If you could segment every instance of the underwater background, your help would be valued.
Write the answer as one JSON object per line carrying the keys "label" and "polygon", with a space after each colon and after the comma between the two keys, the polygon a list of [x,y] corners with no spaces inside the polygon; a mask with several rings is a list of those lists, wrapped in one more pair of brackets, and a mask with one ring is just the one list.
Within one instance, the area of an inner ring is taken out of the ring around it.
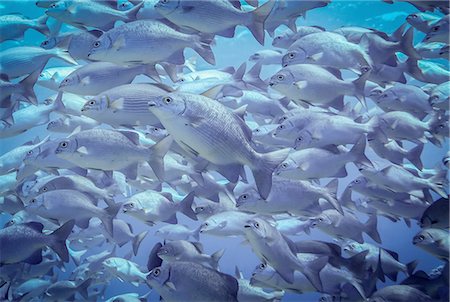
{"label": "underwater background", "polygon": [[[419,10],[408,2],[395,2],[391,4],[380,1],[350,1],[334,0],[326,6],[307,11],[306,17],[299,17],[296,22],[297,26],[319,26],[331,31],[344,26],[356,26],[374,29],[390,34],[403,24],[407,16]],[[261,46],[253,37],[248,29],[238,25],[234,38],[215,37],[215,44],[212,48],[216,59],[216,66],[209,65],[190,49],[185,50],[185,57],[197,56],[196,70],[220,69],[232,66],[236,69],[246,61],[248,68],[253,64],[247,59],[256,52],[263,49],[278,49],[271,45],[272,40],[266,32],[265,46]],[[428,272],[445,262],[418,248],[412,244],[412,238],[421,230],[414,219],[409,228],[402,220],[393,222],[379,215],[377,225],[382,241],[382,247],[397,252],[402,263],[408,263],[414,260],[418,261],[417,270]],[[236,266],[241,270],[245,278],[250,279],[252,271],[261,262],[252,251],[250,245],[242,243],[243,237],[222,237],[200,234],[200,241],[203,245],[205,254],[211,254],[221,249],[226,249],[220,261],[220,271],[233,276]],[[132,257],[132,261],[145,268],[149,254],[154,245],[163,240],[153,234],[166,223],[159,222],[153,226],[149,226],[126,214],[119,212],[118,217],[131,224],[135,234],[148,230],[149,232],[142,242],[137,255]],[[65,134],[51,133],[46,130],[47,124],[43,124],[13,137],[1,138],[0,147],[0,154],[4,154],[13,149],[38,136],[42,139],[50,134],[52,138],[64,138]],[[33,19],[43,15],[45,9],[35,6],[35,1],[22,1],[18,0],[8,1],[2,0],[0,4],[1,15],[19,13]],[[150,291],[149,286],[141,284],[137,287],[129,283],[119,281],[116,277],[107,282],[102,301],[119,294],[132,292],[144,295]],[[425,168],[432,168],[442,165],[442,160],[448,152],[448,138],[440,148],[430,143],[425,144],[421,157]],[[39,46],[46,37],[40,33],[29,29],[25,34],[23,41],[7,41],[0,43],[0,50],[21,46]],[[307,239],[322,240],[332,242],[333,238],[314,227],[309,235],[302,233],[290,237],[294,242]],[[285,293],[281,301],[316,301],[322,296],[318,293],[309,293],[301,294]],[[348,177],[339,179],[338,196],[340,196],[348,184],[360,174],[354,165],[347,164]],[[76,266],[71,259],[63,271],[55,267],[54,272],[59,280],[68,280]],[[40,103],[56,92],[36,84],[34,90]],[[107,250],[112,250],[114,244],[104,243],[103,245],[90,248],[82,258]],[[186,225],[191,229],[197,229],[202,221],[194,221],[178,213],[178,223]],[[269,65],[263,67],[261,78],[265,80],[277,72],[281,66]],[[116,247],[116,256],[123,257],[130,253],[131,246],[127,244],[122,247]],[[59,60],[50,59],[46,67],[71,66]],[[13,217],[4,211],[0,216],[0,226],[6,223]],[[417,43],[422,40],[425,34],[415,30],[413,40]],[[149,301],[157,301],[160,295],[154,290],[149,297]],[[387,279],[385,283],[377,282],[379,288],[397,283]],[[448,68],[448,59],[430,59],[437,63],[443,64]],[[288,30],[286,26],[281,25],[275,32],[275,36]],[[377,160],[372,151],[368,150],[366,154],[376,165]],[[142,75],[136,78],[134,82],[149,82],[148,78]],[[408,76],[408,84],[424,85]],[[74,30],[67,25],[63,25],[61,33]],[[357,214],[361,221],[366,221],[368,216],[361,213]],[[376,244],[371,238],[364,234],[364,241]],[[428,13],[441,17],[442,13],[436,10]],[[374,108],[374,103],[368,98],[368,108]],[[439,199],[438,195],[433,192],[433,199]],[[401,272],[398,281],[405,277]],[[321,186],[329,182],[321,180]],[[54,20],[50,19],[47,23],[51,25]],[[414,144],[406,143],[409,149]],[[165,80],[166,84],[170,85],[171,81]],[[121,197],[118,201],[122,201],[126,198]],[[302,196],[296,196],[300,201]],[[184,197],[179,195],[176,199]],[[95,287],[101,288],[102,284]],[[235,192],[236,197],[240,195]]]}

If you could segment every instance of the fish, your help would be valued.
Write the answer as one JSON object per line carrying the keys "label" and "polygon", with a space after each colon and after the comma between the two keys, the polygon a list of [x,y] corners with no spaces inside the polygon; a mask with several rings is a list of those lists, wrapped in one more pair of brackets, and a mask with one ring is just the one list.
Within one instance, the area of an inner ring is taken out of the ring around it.
{"label": "fish", "polygon": [[158,292],[163,299],[167,301],[175,301],[182,299],[197,301],[237,301],[238,287],[238,281],[233,277],[196,263],[181,261],[164,264],[163,266],[153,268],[149,273],[147,277],[147,284]]}
{"label": "fish", "polygon": [[[91,168],[109,171],[116,170],[124,170],[128,178],[136,179],[136,164],[140,161],[148,161],[157,176],[162,178],[163,165],[162,158],[168,150],[172,139],[169,137],[160,141],[149,149],[139,144],[139,137],[135,132],[129,131],[118,131],[97,128],[74,133],[67,138],[60,140],[59,144],[55,151],[58,157],[78,165],[83,168]],[[128,158],[124,162],[123,158]]]}
{"label": "fish", "polygon": [[[287,156],[287,149],[264,154],[257,153],[249,144],[248,130],[241,119],[219,103],[204,96],[199,95],[167,93],[166,96],[153,97],[149,104],[149,110],[156,115],[166,129],[174,136],[174,140],[194,157],[200,156],[213,163],[222,166],[228,165],[226,174],[231,176],[226,177],[231,181],[236,181],[236,172],[239,173],[239,166],[245,164],[251,167],[259,192],[263,198],[267,197],[271,187],[272,173],[277,164]],[[223,133],[220,140],[212,139],[217,137],[217,133]],[[226,132],[222,131],[226,127]]]}
{"label": "fish", "polygon": [[24,261],[31,264],[39,264],[42,260],[42,248],[49,246],[54,250],[63,261],[68,262],[69,258],[65,241],[72,230],[74,224],[74,220],[69,220],[58,229],[49,234],[42,234],[43,226],[41,223],[33,222],[22,224],[13,225],[0,230],[1,251],[0,262],[2,265],[16,263]]}
{"label": "fish", "polygon": [[181,65],[185,63],[185,59],[183,53],[184,47],[189,47],[193,49],[207,62],[214,65],[215,61],[214,55],[210,47],[212,40],[210,36],[203,36],[186,34],[179,32],[160,22],[151,20],[137,20],[114,28],[106,32],[95,42],[88,56],[89,60],[97,60],[106,61],[118,64],[128,65],[139,64],[154,64],[161,61],[173,64]]}
{"label": "fish", "polygon": [[415,301],[432,301],[430,297],[419,290],[407,285],[391,285],[393,286],[388,286],[381,289],[372,294],[372,296],[368,298],[368,301],[373,302],[377,301],[377,299],[384,299],[382,300],[391,299],[396,299],[399,301],[409,301],[411,298]]}
{"label": "fish", "polygon": [[67,53],[58,49],[45,50],[39,47],[27,46],[21,46],[17,47],[9,48],[0,52],[2,59],[0,66],[1,74],[6,76],[10,79],[12,79],[33,73],[35,71],[44,67],[51,58],[57,58],[73,65],[77,64],[75,60]]}
{"label": "fish", "polygon": [[287,49],[297,40],[309,34],[321,32],[325,31],[325,29],[318,26],[297,26],[295,31],[285,31],[281,34],[274,37],[272,42],[272,46],[279,48]]}
{"label": "fish", "polygon": [[449,251],[449,242],[448,233],[446,230],[433,228],[426,228],[416,234],[413,239],[412,242],[414,245],[422,249],[436,257],[445,261],[449,259],[448,249]]}
{"label": "fish", "polygon": [[446,209],[449,207],[448,198],[440,198],[434,202],[429,206],[427,208],[423,213],[419,221],[420,228],[436,228],[449,229],[449,221]]}
{"label": "fish", "polygon": [[125,11],[120,11],[101,4],[96,1],[92,2],[82,1],[58,1],[58,2],[51,4],[45,12],[47,15],[66,23],[80,28],[93,27],[105,31],[113,28],[116,21],[130,22],[136,19],[136,15],[143,4],[137,5]]}
{"label": "fish", "polygon": [[448,28],[450,20],[448,15],[444,16],[439,20],[432,24],[432,26],[424,38],[423,41],[428,43],[431,42],[440,42],[447,43],[448,45],[449,41],[448,34],[449,30]]}
{"label": "fish", "polygon": [[266,292],[260,287],[250,284],[250,280],[245,279],[242,273],[236,265],[235,271],[235,275],[239,285],[238,296],[238,301],[260,301],[273,302],[281,300],[284,295],[284,291],[278,291]]}
{"label": "fish", "polygon": [[93,119],[85,116],[81,116],[65,115],[67,116],[50,121],[47,125],[47,130],[51,132],[62,133],[67,133],[69,134],[79,127],[81,131],[82,130],[87,130],[95,127],[99,125],[100,123]]}
{"label": "fish", "polygon": [[281,64],[282,52],[279,50],[264,50],[266,51],[261,51],[257,52],[251,56],[249,57],[249,61],[255,62],[259,62],[263,65],[277,65]]}
{"label": "fish", "polygon": [[219,262],[224,253],[223,249],[216,252],[210,255],[204,254],[202,244],[199,242],[193,242],[182,240],[176,240],[167,242],[159,249],[157,253],[158,257],[167,262],[179,261],[194,262],[203,264],[211,267],[217,270],[219,267]]}
{"label": "fish", "polygon": [[[163,238],[167,240],[187,240],[192,236],[195,240],[199,241],[199,233],[200,229],[198,228],[194,230],[190,230],[187,226],[179,224],[173,225],[168,224],[158,229],[155,233],[155,235]],[[198,214],[194,209],[194,211],[198,218]]]}
{"label": "fish", "polygon": [[23,40],[25,32],[29,29],[33,29],[45,35],[49,35],[50,33],[49,29],[46,23],[48,19],[48,16],[42,16],[35,19],[30,19],[18,13],[16,14],[2,15],[0,19],[0,30],[2,33],[2,37],[0,38],[0,42],[11,40]]}
{"label": "fish", "polygon": [[415,13],[411,14],[406,17],[406,21],[412,26],[416,29],[424,33],[428,33],[431,29],[432,25],[437,22],[439,18],[431,14],[423,12],[418,12],[420,13]]}
{"label": "fish", "polygon": [[[104,209],[98,208],[93,202],[89,196],[78,191],[67,189],[58,190],[48,191],[37,196],[30,200],[30,202],[26,207],[27,210],[44,218],[61,222],[69,221],[73,217],[72,212],[77,211],[77,216],[75,220],[76,225],[82,228],[87,228],[89,225],[89,221],[92,217],[96,217],[100,219],[105,229],[111,234],[113,234],[113,220],[120,208],[120,204],[113,205]],[[61,204],[63,201],[63,207]]]}
{"label": "fish", "polygon": [[197,220],[197,218],[191,207],[195,195],[192,192],[179,202],[174,201],[171,194],[161,193],[149,190],[131,196],[123,205],[123,212],[132,216],[150,225],[154,225],[158,221],[164,221],[168,223],[175,224],[179,223],[175,213],[179,211],[193,220]]}
{"label": "fish", "polygon": [[146,281],[147,274],[141,271],[138,265],[132,261],[117,257],[111,257],[103,260],[102,264],[108,273],[118,278],[122,282],[129,282],[135,286],[139,286],[139,284],[147,282]]}
{"label": "fish", "polygon": [[74,300],[77,293],[86,299],[89,299],[88,291],[87,290],[93,280],[89,279],[85,281],[77,284],[73,281],[66,280],[64,281],[59,281],[53,284],[46,289],[45,293],[45,297],[50,297],[51,300],[57,301]]}
{"label": "fish", "polygon": [[78,68],[80,66],[71,66],[61,67],[63,66],[46,68],[41,72],[37,81],[37,85],[56,91],[58,91],[60,85],[63,79],[68,75]]}
{"label": "fish", "polygon": [[181,27],[185,27],[193,29],[203,33],[220,35],[226,37],[233,37],[235,32],[236,25],[243,25],[247,27],[258,42],[264,46],[264,25],[273,8],[275,3],[270,1],[250,12],[245,12],[233,6],[230,2],[225,0],[215,1],[206,0],[200,3],[194,3],[178,0],[173,2],[161,0],[155,4],[156,11],[173,23]]}

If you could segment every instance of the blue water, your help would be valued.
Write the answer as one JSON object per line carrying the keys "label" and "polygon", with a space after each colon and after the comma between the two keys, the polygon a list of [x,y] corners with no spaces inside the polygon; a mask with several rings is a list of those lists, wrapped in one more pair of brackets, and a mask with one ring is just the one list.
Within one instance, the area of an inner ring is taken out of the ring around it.
{"label": "blue water", "polygon": [[[318,25],[330,30],[345,26],[358,26],[376,29],[390,33],[403,24],[406,16],[418,10],[407,2],[385,3],[381,1],[334,1],[326,7],[313,10],[308,12],[306,19],[301,18],[297,19],[297,25]],[[380,216],[378,223],[378,229],[383,242],[382,247],[397,252],[403,264],[417,259],[419,263],[418,268],[427,272],[444,263],[436,258],[412,245],[412,238],[420,229],[414,222],[409,229],[403,221],[394,223]],[[239,267],[248,280],[253,270],[260,262],[248,245],[241,244],[243,238],[231,238],[202,235],[201,240],[206,253],[210,254],[224,247],[225,253],[220,262],[221,271],[234,275],[235,266]],[[199,58],[197,66],[198,70],[232,66],[237,67],[256,51],[263,49],[252,36],[246,28],[238,26],[235,38],[216,37],[216,44],[213,48],[217,63],[214,68]],[[134,234],[149,229],[149,235],[144,239],[137,256],[131,259],[145,268],[149,251],[158,240],[153,234],[160,226],[165,225],[160,223],[153,227],[149,227],[141,222],[121,213],[118,217],[133,224]],[[35,19],[44,13],[44,9],[36,7],[33,1],[17,1],[2,1],[1,15],[18,12]],[[46,130],[46,124],[11,138],[1,139],[0,152],[2,154],[38,136],[42,138],[49,134]],[[448,150],[448,140],[443,148],[438,148],[431,144],[426,144],[422,157],[425,168],[431,168],[439,164]],[[145,284],[138,287],[113,279],[107,286],[105,298],[128,292],[146,293],[150,290]],[[36,31],[28,30],[22,43],[7,41],[0,44],[0,50],[21,45],[31,45],[38,46],[46,38]],[[282,301],[318,301],[319,293],[299,295],[286,294]],[[360,174],[353,165],[347,165],[349,176],[339,180],[339,195],[348,183]],[[329,241],[334,239],[317,230],[313,230],[310,235],[293,236],[292,240],[313,239]],[[36,84],[35,91],[40,101],[55,93]],[[59,280],[67,279],[75,266],[71,261],[66,268],[66,272],[58,272]],[[196,229],[201,222],[194,222],[181,215],[177,215],[180,222]],[[280,68],[273,66],[263,68],[262,79],[267,78]],[[123,256],[130,251],[129,244],[117,249],[117,256]],[[66,66],[58,60],[51,59],[47,66]],[[0,216],[0,226],[11,217],[6,213]],[[421,41],[424,35],[415,30],[415,42]],[[266,42],[265,49],[272,49],[271,40],[266,33]],[[103,251],[106,247],[102,246],[88,252],[92,254]],[[157,292],[151,292],[150,301],[157,301],[158,297]],[[390,280],[383,284],[379,282],[378,287],[393,284]],[[276,32],[279,33],[288,29],[282,25]],[[366,242],[374,243],[372,239],[364,235]],[[193,53],[189,50],[186,50],[186,57]],[[438,62],[446,64],[446,60],[435,60]],[[360,215],[363,222],[368,216]],[[403,278],[400,272],[399,281]],[[69,30],[64,26],[63,31]]]}

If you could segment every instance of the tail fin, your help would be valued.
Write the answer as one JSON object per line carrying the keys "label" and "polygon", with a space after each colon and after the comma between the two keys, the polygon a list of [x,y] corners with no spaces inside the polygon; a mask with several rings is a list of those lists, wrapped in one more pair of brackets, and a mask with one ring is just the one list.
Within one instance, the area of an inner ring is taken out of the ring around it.
{"label": "tail fin", "polygon": [[377,217],[376,215],[372,215],[368,220],[365,225],[365,231],[372,239],[381,244],[381,239],[379,234],[377,230]]}
{"label": "tail fin", "polygon": [[370,75],[370,70],[366,72],[361,74],[359,78],[355,79],[352,83],[353,83],[354,91],[354,95],[359,101],[364,108],[367,109],[367,106],[365,98],[365,93],[364,88],[365,90],[365,84],[368,79]]}
{"label": "tail fin", "polygon": [[406,263],[407,271],[408,276],[411,276],[416,268],[418,264],[418,262],[419,261],[415,260],[411,262],[410,261],[407,265]]}
{"label": "tail fin", "polygon": [[142,241],[145,237],[147,235],[148,231],[144,231],[134,237],[132,243],[133,252],[136,257],[138,250]]}
{"label": "tail fin", "polygon": [[424,77],[423,73],[418,64],[418,60],[414,58],[410,57],[409,56],[406,62],[405,60],[406,70],[408,74],[409,74],[416,79],[420,80],[421,79]]}
{"label": "tail fin", "polygon": [[365,135],[362,135],[361,137],[349,152],[355,160],[353,162],[357,163],[374,168],[372,167],[374,167],[370,160],[366,157],[365,153],[366,145],[366,139]]}
{"label": "tail fin", "polygon": [[70,234],[75,224],[75,220],[70,220],[65,223],[59,228],[49,235],[54,238],[54,240],[51,246],[51,247],[65,263],[69,261],[69,255],[68,250],[66,246],[66,242],[65,242],[67,238]]}
{"label": "tail fin", "polygon": [[403,37],[403,33],[407,25],[407,23],[405,22],[396,29],[389,37],[389,41],[396,42],[397,42],[401,41]]}
{"label": "tail fin", "polygon": [[264,45],[264,33],[265,35],[264,23],[267,18],[271,12],[275,4],[275,1],[269,1],[248,14],[251,14],[251,16],[249,19],[249,23],[247,26],[250,31],[258,42],[262,45]]}
{"label": "tail fin", "polygon": [[405,34],[400,41],[400,46],[402,50],[402,52],[410,58],[412,58],[418,60],[421,58],[420,54],[416,51],[413,45],[413,27],[412,27],[407,30]]}
{"label": "tail fin", "polygon": [[180,203],[180,211],[185,215],[190,218],[194,220],[198,220],[196,215],[194,211],[192,209],[192,204],[194,200],[195,194],[194,192],[190,192]]}
{"label": "tail fin", "polygon": [[329,194],[329,198],[327,198],[327,200],[337,211],[343,215],[344,215],[343,209],[342,208],[338,200],[337,199],[338,179],[332,179],[325,187],[325,188]]}
{"label": "tail fin", "polygon": [[301,271],[305,276],[318,291],[323,291],[323,288],[319,273],[322,269],[328,262],[328,257],[321,257],[307,263],[307,265],[302,266]]}
{"label": "tail fin", "polygon": [[421,156],[424,146],[424,144],[419,144],[408,152],[406,155],[406,157],[417,169],[422,170],[423,168],[423,164],[421,160]]}
{"label": "tail fin", "polygon": [[161,140],[156,144],[151,147],[150,158],[148,162],[156,176],[157,176],[159,180],[163,180],[164,178],[164,164],[163,159],[165,155],[168,151],[169,150],[173,140],[172,136],[167,136]]}
{"label": "tail fin", "polygon": [[285,160],[290,150],[288,149],[279,150],[263,154],[259,154],[259,160],[251,167],[252,171],[255,181],[257,187],[260,194],[263,199],[267,199],[272,187],[272,174],[275,169],[281,162]]}
{"label": "tail fin", "polygon": [[50,30],[46,23],[49,17],[47,14],[36,19],[36,24],[35,29],[45,35],[48,36],[50,35]]}
{"label": "tail fin", "polygon": [[257,62],[249,71],[245,76],[245,78],[244,82],[251,85],[256,87],[265,91],[267,89],[267,85],[266,84],[260,77],[261,70],[262,64],[261,62]]}
{"label": "tail fin", "polygon": [[68,51],[65,51],[58,48],[55,48],[51,50],[54,51],[55,56],[73,65],[77,65],[78,64],[70,55]]}
{"label": "tail fin", "polygon": [[201,35],[198,42],[194,44],[193,49],[207,62],[212,65],[216,65],[214,53],[211,48],[211,44],[212,44],[214,40],[214,36],[208,35]]}
{"label": "tail fin", "polygon": [[428,179],[429,187],[431,189],[444,198],[448,198],[448,194],[444,191],[444,186],[447,182],[446,181],[447,170],[442,170],[437,173],[437,174],[433,176]]}
{"label": "tail fin", "polygon": [[93,280],[89,278],[77,286],[77,292],[81,295],[87,300],[89,300],[88,290],[87,290],[90,285],[92,281]]}
{"label": "tail fin", "polygon": [[132,21],[136,20],[136,16],[140,9],[144,4],[144,1],[142,1],[142,2],[133,7],[126,11],[124,11],[124,15],[127,19],[128,21]]}
{"label": "tail fin", "polygon": [[219,267],[219,261],[223,255],[225,251],[225,249],[220,249],[222,250],[217,251],[211,255],[211,266],[215,269],[217,270]]}
{"label": "tail fin", "polygon": [[59,91],[57,96],[55,100],[53,105],[54,107],[54,111],[63,112],[66,108],[63,102],[62,101],[63,91]]}
{"label": "tail fin", "polygon": [[117,203],[108,207],[105,209],[106,215],[102,216],[104,217],[98,217],[101,219],[102,223],[107,231],[112,238],[113,236],[113,219],[115,218],[121,207],[121,203]]}
{"label": "tail fin", "polygon": [[161,81],[161,79],[158,73],[154,64],[148,64],[143,66],[144,70],[143,71],[144,74],[156,82],[160,83]]}
{"label": "tail fin", "polygon": [[42,68],[40,68],[29,75],[25,78],[19,83],[23,88],[23,97],[27,99],[28,101],[34,105],[37,105],[37,99],[35,94],[33,88],[40,74],[41,74]]}

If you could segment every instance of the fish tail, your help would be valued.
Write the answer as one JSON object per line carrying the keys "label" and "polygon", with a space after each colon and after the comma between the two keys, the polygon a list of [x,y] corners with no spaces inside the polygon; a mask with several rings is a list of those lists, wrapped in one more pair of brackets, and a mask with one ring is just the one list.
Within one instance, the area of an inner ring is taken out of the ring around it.
{"label": "fish tail", "polygon": [[54,52],[55,56],[73,65],[77,65],[77,63],[71,56],[68,51],[57,48],[52,49]]}
{"label": "fish tail", "polygon": [[400,42],[400,46],[402,50],[402,52],[410,58],[417,59],[415,60],[422,59],[420,55],[416,50],[413,45],[413,26],[406,31],[405,35],[401,38]]}
{"label": "fish tail", "polygon": [[265,21],[271,12],[275,4],[275,1],[269,1],[264,4],[251,12],[251,16],[249,24],[247,26],[250,31],[258,42],[262,45],[264,45],[264,32],[265,30],[264,25]]}
{"label": "fish tail", "polygon": [[136,16],[142,6],[143,6],[144,2],[143,0],[142,2],[133,7],[126,11],[124,11],[124,14],[127,20],[131,21],[136,20]]}
{"label": "fish tail", "polygon": [[406,264],[406,268],[407,270],[406,272],[408,276],[411,276],[416,268],[418,264],[418,262],[419,261],[416,260],[412,261]]}
{"label": "fish tail", "polygon": [[398,27],[389,37],[389,41],[396,42],[397,42],[401,41],[403,37],[403,33],[407,25],[407,23],[404,23]]}
{"label": "fish tail", "polygon": [[354,87],[354,94],[364,108],[367,109],[367,106],[365,98],[365,90],[364,92],[366,82],[368,79],[370,75],[370,70],[366,72],[361,74],[359,78],[356,79],[352,82]]}
{"label": "fish tail", "polygon": [[102,223],[103,224],[106,231],[113,237],[113,221],[120,209],[122,205],[119,203],[109,206],[105,209],[106,214],[102,216],[104,217],[98,217],[101,219]]}
{"label": "fish tail", "polygon": [[59,91],[54,103],[54,111],[63,112],[64,112],[65,108],[65,106],[63,102],[62,101],[63,91]]}
{"label": "fish tail", "polygon": [[27,99],[28,101],[34,105],[37,105],[37,99],[33,88],[38,78],[41,73],[44,66],[41,67],[43,68],[40,68],[29,75],[21,81],[20,82],[20,83],[24,90],[23,95],[23,97]]}
{"label": "fish tail", "polygon": [[318,291],[323,291],[323,287],[322,282],[320,278],[320,274],[319,274],[322,269],[328,262],[328,257],[323,256],[312,261],[301,267],[301,271],[305,276]]}
{"label": "fish tail", "polygon": [[148,162],[156,176],[157,176],[159,180],[163,180],[164,178],[164,164],[163,159],[165,155],[169,150],[173,140],[172,136],[167,136],[161,140],[150,148],[150,157],[148,161]]}
{"label": "fish tail", "polygon": [[194,44],[193,49],[207,62],[212,65],[216,65],[214,53],[211,48],[211,44],[212,44],[214,40],[214,36],[205,34],[203,34],[199,36],[198,42]]}
{"label": "fish tail", "polygon": [[377,217],[376,215],[372,215],[368,220],[365,225],[365,231],[372,239],[381,244],[381,239],[377,229]]}
{"label": "fish tail", "polygon": [[263,199],[267,198],[271,190],[272,184],[272,174],[275,169],[281,162],[285,160],[290,150],[288,149],[284,149],[262,154],[258,154],[259,158],[256,163],[251,169],[255,180],[256,185],[260,194]]}
{"label": "fish tail", "polygon": [[69,261],[69,254],[68,250],[66,246],[66,240],[69,235],[70,235],[73,228],[75,224],[75,220],[70,220],[65,223],[59,228],[49,235],[54,238],[54,241],[51,247],[65,263]]}
{"label": "fish tail", "polygon": [[132,247],[134,255],[136,256],[138,252],[140,245],[142,241],[145,237],[147,235],[148,231],[144,231],[134,237],[132,243]]}
{"label": "fish tail", "polygon": [[194,220],[198,220],[198,219],[195,213],[192,209],[192,204],[194,200],[195,194],[194,192],[190,192],[180,203],[181,212],[188,217]]}
{"label": "fish tail", "polygon": [[83,296],[86,300],[90,300],[89,299],[88,291],[87,290],[90,285],[92,281],[93,280],[89,278],[77,286],[77,292]]}
{"label": "fish tail", "polygon": [[342,208],[336,197],[337,195],[338,183],[338,179],[334,179],[330,181],[325,187],[328,193],[328,197],[327,200],[337,211],[343,215],[344,215],[343,209]]}
{"label": "fish tail", "polygon": [[420,157],[422,153],[424,146],[424,144],[419,144],[408,152],[406,155],[406,157],[417,169],[422,170],[423,168],[423,164]]}
{"label": "fish tail", "polygon": [[249,71],[245,76],[245,78],[244,82],[251,85],[264,90],[267,88],[267,85],[260,77],[261,70],[262,64],[261,62],[257,62]]}
{"label": "fish tail", "polygon": [[361,164],[369,167],[373,167],[373,165],[370,160],[366,157],[365,153],[366,145],[366,139],[365,135],[362,135],[355,145],[354,145],[350,151],[350,152],[353,156],[355,159],[355,163]]}
{"label": "fish tail", "polygon": [[36,19],[36,24],[35,29],[41,33],[47,36],[50,35],[50,30],[46,23],[49,17],[47,14]]}
{"label": "fish tail", "polygon": [[447,170],[441,169],[437,174],[433,176],[428,179],[429,187],[432,190],[444,198],[448,198],[448,194],[445,192],[444,187],[447,182],[446,179],[447,174]]}
{"label": "fish tail", "polygon": [[148,64],[143,66],[143,73],[147,76],[154,80],[155,81],[159,83],[161,82],[161,79],[156,69],[155,64]]}
{"label": "fish tail", "polygon": [[211,255],[211,264],[213,268],[217,270],[219,267],[219,262],[225,251],[225,249],[222,249],[217,251]]}

